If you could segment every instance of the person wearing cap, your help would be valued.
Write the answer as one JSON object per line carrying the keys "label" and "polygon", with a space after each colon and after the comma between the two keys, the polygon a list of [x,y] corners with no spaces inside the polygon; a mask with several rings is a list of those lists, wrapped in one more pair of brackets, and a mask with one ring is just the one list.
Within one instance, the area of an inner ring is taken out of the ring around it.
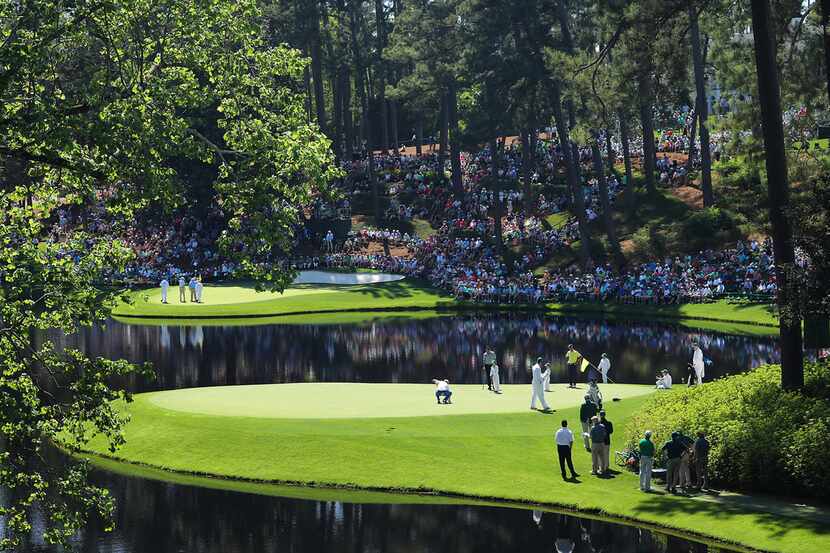
{"label": "person wearing cap", "polygon": [[648,429],[644,434],[644,438],[639,443],[639,450],[640,458],[639,462],[640,470],[640,490],[646,492],[651,492],[651,478],[655,448],[654,444],[651,440],[652,432]]}
{"label": "person wearing cap", "polygon": [[663,369],[660,376],[656,379],[656,387],[658,390],[665,389],[671,389],[672,385],[672,379],[670,374],[667,369]]}
{"label": "person wearing cap", "polygon": [[573,344],[569,344],[567,352],[565,354],[570,388],[576,388],[577,376],[577,368],[582,355],[576,350],[574,348]]}
{"label": "person wearing cap", "polygon": [[532,397],[530,407],[531,410],[535,410],[537,401],[538,399],[544,411],[549,411],[550,407],[547,403],[544,396],[544,387],[543,383],[545,376],[549,376],[549,369],[543,373],[541,367],[543,360],[540,356],[532,367]]}
{"label": "person wearing cap", "polygon": [[491,387],[490,389],[495,393],[500,394],[501,392],[500,384],[499,367],[497,364],[493,363],[490,368],[489,374]]}
{"label": "person wearing cap", "polygon": [[610,465],[610,456],[611,436],[614,430],[612,422],[606,418],[606,410],[599,410],[600,422],[606,429],[605,447],[604,454],[604,464],[606,473],[609,469]]}
{"label": "person wearing cap", "polygon": [[588,389],[586,395],[590,396],[592,402],[600,409],[602,408],[602,394],[598,387],[595,379],[591,379],[589,383]]}
{"label": "person wearing cap", "polygon": [[710,445],[706,439],[704,431],[698,431],[696,439],[693,446],[694,454],[694,466],[696,478],[696,487],[698,491],[708,488],[708,461]]}
{"label": "person wearing cap", "polygon": [[438,404],[451,404],[451,399],[452,393],[449,386],[449,381],[446,379],[433,379],[432,381],[436,387],[435,396]]}
{"label": "person wearing cap", "polygon": [[602,353],[600,361],[598,365],[598,369],[600,373],[602,378],[603,384],[608,384],[608,373],[610,369],[611,365],[610,361],[606,353]]}
{"label": "person wearing cap", "polygon": [[591,474],[596,475],[601,475],[607,473],[608,467],[605,462],[605,452],[606,446],[605,441],[607,437],[607,430],[598,417],[595,416],[591,418],[591,427],[590,432],[592,460],[592,470]]}
{"label": "person wearing cap", "polygon": [[496,353],[488,346],[487,346],[483,355],[484,374],[484,378],[487,379],[488,387],[489,390],[493,390],[493,383],[491,375],[492,374],[491,369],[494,364],[496,364]]}
{"label": "person wearing cap", "polygon": [[680,439],[680,433],[676,431],[671,434],[671,439],[664,444],[661,450],[666,453],[667,462],[666,463],[666,491],[672,493],[676,493],[677,489],[678,471],[682,454],[685,448]]}
{"label": "person wearing cap", "polygon": [[574,439],[572,431],[568,428],[568,424],[567,420],[561,420],[561,428],[558,429],[555,435],[555,440],[557,445],[557,449],[560,468],[563,479],[567,479],[566,474],[566,463],[571,474],[571,478],[574,479],[579,476],[574,469],[572,461],[572,447]]}
{"label": "person wearing cap", "polygon": [[589,435],[591,427],[590,424],[591,419],[597,414],[598,407],[591,401],[591,397],[589,395],[585,395],[583,403],[580,408],[580,419],[583,432],[584,443],[586,451],[590,452],[591,450]]}

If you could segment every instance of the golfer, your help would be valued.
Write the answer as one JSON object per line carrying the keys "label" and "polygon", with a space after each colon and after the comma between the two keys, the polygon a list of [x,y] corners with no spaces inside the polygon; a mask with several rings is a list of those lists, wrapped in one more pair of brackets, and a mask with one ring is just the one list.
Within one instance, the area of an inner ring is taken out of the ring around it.
{"label": "golfer", "polygon": [[573,344],[569,344],[567,352],[565,354],[570,388],[576,388],[577,376],[577,368],[582,355],[576,350],[574,348]]}
{"label": "golfer", "polygon": [[169,281],[165,278],[160,281],[161,295],[161,303],[166,304],[168,303],[168,297]]}
{"label": "golfer", "polygon": [[543,360],[540,356],[532,367],[532,397],[530,407],[531,410],[535,410],[537,399],[540,401],[543,411],[549,411],[550,408],[545,399],[544,394],[544,385],[543,383],[545,376],[549,376],[549,370],[543,373],[541,367]]}
{"label": "golfer", "polygon": [[451,404],[451,399],[452,393],[449,387],[449,381],[446,379],[441,380],[437,379],[433,379],[432,381],[436,386],[435,396],[438,404]]}
{"label": "golfer", "polygon": [[496,353],[488,346],[487,346],[483,355],[484,377],[487,381],[488,389],[492,391],[493,390],[492,371],[491,372],[492,367],[496,362]]}
{"label": "golfer", "polygon": [[186,303],[186,287],[187,289],[186,283],[184,277],[180,275],[178,280],[179,292],[179,299],[180,303]]}
{"label": "golfer", "polygon": [[489,372],[489,377],[491,388],[490,388],[494,393],[501,394],[499,371],[499,366],[495,363],[491,365]]}

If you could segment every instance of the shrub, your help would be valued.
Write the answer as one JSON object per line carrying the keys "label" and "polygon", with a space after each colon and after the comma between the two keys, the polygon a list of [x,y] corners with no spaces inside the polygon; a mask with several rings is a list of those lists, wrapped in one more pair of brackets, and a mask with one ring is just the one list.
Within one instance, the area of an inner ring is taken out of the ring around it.
{"label": "shrub", "polygon": [[825,363],[805,366],[806,384],[802,392],[784,392],[780,386],[780,365],[766,365],[748,373],[719,379],[701,387],[681,388],[658,394],[645,405],[641,414],[634,416],[625,431],[630,447],[639,440],[644,429],[651,429],[655,434],[655,442],[659,445],[670,437],[672,431],[679,430],[690,436],[703,429],[711,445],[709,468],[711,480],[718,485],[735,490],[768,492],[803,496],[824,497],[830,489],[830,474],[825,467],[826,452],[830,450],[830,367]]}

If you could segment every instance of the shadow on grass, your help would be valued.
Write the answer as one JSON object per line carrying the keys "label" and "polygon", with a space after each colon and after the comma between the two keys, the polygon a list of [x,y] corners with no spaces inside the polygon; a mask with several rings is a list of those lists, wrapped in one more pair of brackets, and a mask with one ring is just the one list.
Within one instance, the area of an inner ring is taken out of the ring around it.
{"label": "shadow on grass", "polygon": [[756,497],[741,495],[723,495],[716,497],[691,496],[666,494],[658,495],[652,493],[650,501],[633,507],[633,512],[638,515],[650,515],[668,518],[693,514],[697,515],[704,514],[715,519],[750,515],[756,517],[752,524],[762,526],[768,533],[769,538],[782,537],[794,530],[804,530],[819,535],[830,535],[830,516],[826,513],[821,513],[810,507],[801,507]]}

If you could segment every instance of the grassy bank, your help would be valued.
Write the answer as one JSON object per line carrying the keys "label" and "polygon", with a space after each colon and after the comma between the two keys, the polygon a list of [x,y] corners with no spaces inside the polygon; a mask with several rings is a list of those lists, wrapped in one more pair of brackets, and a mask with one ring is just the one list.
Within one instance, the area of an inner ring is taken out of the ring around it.
{"label": "grassy bank", "polygon": [[[384,389],[367,386],[302,384],[278,392],[279,386],[255,390],[245,387],[210,392],[182,391],[139,395],[128,408],[133,418],[126,431],[127,445],[116,454],[120,459],[170,470],[250,480],[383,490],[426,492],[556,505],[674,528],[764,550],[790,552],[830,550],[830,513],[824,509],[806,507],[765,497],[723,493],[718,496],[679,497],[639,493],[635,476],[626,472],[602,479],[590,476],[590,460],[586,451],[576,448],[574,461],[581,476],[577,482],[563,482],[554,460],[553,433],[562,418],[577,424],[577,406],[582,390],[570,391],[558,384],[548,398],[557,412],[547,415],[527,410],[529,386],[508,386],[500,397],[481,390],[481,386],[456,386],[453,406],[435,405],[431,386],[383,385]],[[608,403],[609,416],[621,433],[652,391],[643,387],[621,385],[607,390],[606,396],[619,396],[621,401]],[[393,400],[398,393],[403,415],[419,411],[425,416],[398,416]],[[95,441],[92,446],[104,453],[103,444]]]}
{"label": "grassy bank", "polygon": [[544,305],[487,305],[459,302],[450,296],[418,281],[405,280],[396,282],[354,286],[302,285],[286,290],[284,294],[257,291],[250,284],[230,284],[205,287],[204,304],[178,303],[178,297],[171,294],[168,305],[162,304],[158,287],[133,292],[133,303],[119,305],[114,311],[115,317],[130,322],[144,322],[154,324],[178,320],[179,324],[216,319],[223,323],[250,324],[359,322],[382,317],[418,316],[417,312],[435,312],[419,316],[433,316],[438,313],[462,310],[490,310],[547,312],[553,314],[580,315],[597,317],[684,321],[705,321],[722,323],[721,331],[764,335],[776,333],[777,319],[771,305],[721,300],[712,303],[676,305],[631,305],[612,303],[552,303]]}

